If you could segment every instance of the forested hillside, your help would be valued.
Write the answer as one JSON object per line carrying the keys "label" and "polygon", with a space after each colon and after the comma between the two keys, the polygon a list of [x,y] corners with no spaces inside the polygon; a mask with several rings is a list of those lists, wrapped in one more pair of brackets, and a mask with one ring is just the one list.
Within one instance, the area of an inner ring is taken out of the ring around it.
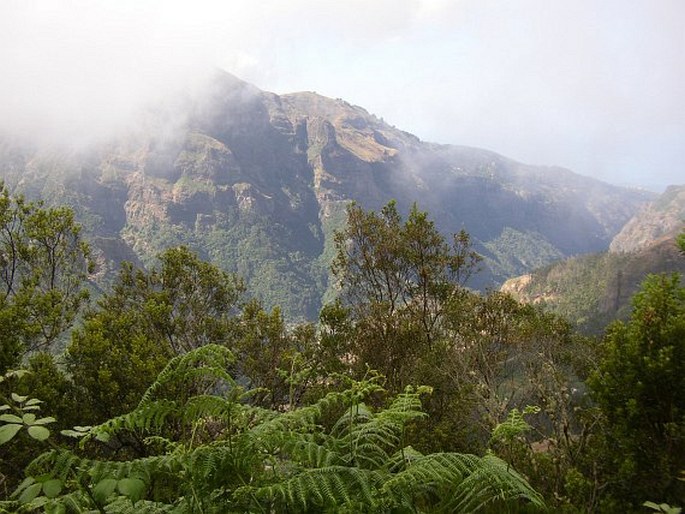
{"label": "forested hillside", "polygon": [[148,108],[132,130],[84,147],[66,147],[4,137],[0,141],[0,175],[13,191],[72,207],[90,240],[99,271],[98,284],[104,287],[112,280],[122,259],[151,266],[159,253],[172,246],[185,245],[213,264],[244,277],[250,292],[272,307],[279,306],[290,320],[314,320],[331,289],[330,267],[334,231],[343,226],[346,206],[354,200],[366,209],[379,209],[393,198],[405,216],[414,201],[430,211],[443,235],[467,228],[475,248],[484,256],[483,269],[470,283],[476,288],[498,287],[504,280],[570,255],[606,250],[612,238],[652,194],[617,187],[558,168],[525,165],[484,149],[426,143],[349,103],[308,92],[280,95],[265,92],[222,71],[197,92]]}
{"label": "forested hillside", "polygon": [[509,280],[502,286],[502,291],[509,293],[521,301],[538,305],[557,313],[576,324],[585,331],[601,333],[608,322],[614,319],[627,319],[631,309],[631,299],[649,273],[685,273],[685,263],[678,251],[677,238],[685,228],[685,186],[670,186],[659,198],[643,207],[626,225],[613,240],[608,251],[602,253],[573,257],[544,267],[524,276]]}
{"label": "forested hillside", "polygon": [[0,401],[0,512],[494,512],[643,512],[646,500],[673,507],[685,504],[685,396],[685,292],[678,275],[651,276],[634,297],[631,319],[610,325],[601,341],[580,336],[566,320],[499,292],[480,294],[465,288],[482,260],[466,230],[445,238],[430,215],[414,205],[404,217],[392,201],[375,212],[351,203],[330,245],[336,298],[322,308],[318,323],[286,324],[282,312],[250,297],[246,283],[184,247],[168,248],[146,267],[125,263],[98,299],[89,301],[88,278],[94,270],[89,245],[69,209],[32,203],[3,189],[0,201],[1,304]]}

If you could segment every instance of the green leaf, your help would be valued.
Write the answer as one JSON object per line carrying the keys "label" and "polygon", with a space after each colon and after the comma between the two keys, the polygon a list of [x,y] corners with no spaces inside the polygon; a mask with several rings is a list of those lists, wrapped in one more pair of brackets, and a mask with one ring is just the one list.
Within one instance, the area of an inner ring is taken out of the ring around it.
{"label": "green leaf", "polygon": [[107,432],[97,432],[95,436],[96,440],[106,443],[109,442],[110,438],[110,434]]}
{"label": "green leaf", "polygon": [[25,489],[19,498],[19,503],[26,503],[30,502],[38,496],[42,488],[42,484],[38,483],[35,483]]}
{"label": "green leaf", "polygon": [[46,514],[66,514],[66,508],[64,504],[60,503],[53,503],[50,505],[46,506],[45,510]]}
{"label": "green leaf", "polygon": [[40,410],[40,406],[36,405],[31,405],[33,406],[26,406],[22,407],[22,411],[33,411]]}
{"label": "green leaf", "polygon": [[28,429],[28,434],[33,438],[37,440],[42,441],[46,440],[50,436],[50,431],[46,428],[42,426],[30,426]]}
{"label": "green leaf", "polygon": [[134,504],[141,499],[146,487],[145,482],[137,478],[127,478],[119,480],[117,487],[119,492],[123,495],[128,497]]}
{"label": "green leaf", "polygon": [[7,424],[0,427],[0,445],[4,444],[11,440],[22,427],[24,425],[16,424]]}
{"label": "green leaf", "polygon": [[27,425],[33,425],[36,419],[36,415],[32,413],[28,413],[23,415],[23,422]]}
{"label": "green leaf", "polygon": [[11,497],[15,497],[22,491],[32,484],[35,483],[35,479],[32,477],[28,477],[23,480],[12,494]]}
{"label": "green leaf", "polygon": [[4,375],[8,378],[15,377],[20,379],[24,376],[30,372],[27,370],[16,370],[14,371],[9,371]]}
{"label": "green leaf", "polygon": [[43,401],[35,398],[31,398],[26,402],[25,406],[32,406],[37,405],[41,403],[45,403]]}
{"label": "green leaf", "polygon": [[62,489],[62,481],[58,479],[53,479],[47,481],[43,483],[43,491],[45,495],[49,498],[54,498],[58,496]]}
{"label": "green leaf", "polygon": [[22,403],[28,399],[28,396],[22,396],[12,392],[11,395],[12,400],[18,403]]}
{"label": "green leaf", "polygon": [[10,406],[6,404],[2,404],[4,405],[0,405],[0,411],[10,410]]}
{"label": "green leaf", "polygon": [[61,429],[60,434],[67,437],[72,437],[77,438],[82,437],[86,435],[86,433],[80,432],[74,430],[70,430],[66,429],[68,430],[62,430]]}
{"label": "green leaf", "polygon": [[30,502],[29,507],[32,511],[36,511],[36,509],[39,509],[44,506],[50,501],[47,497],[43,496],[38,496],[38,497],[34,499]]}
{"label": "green leaf", "polygon": [[114,491],[117,485],[117,480],[115,479],[108,478],[102,480],[97,484],[93,490],[93,498],[100,503],[104,503],[107,499]]}
{"label": "green leaf", "polygon": [[0,415],[0,421],[12,423],[23,423],[22,419],[15,415],[9,414],[2,414],[4,415]]}
{"label": "green leaf", "polygon": [[45,417],[37,420],[32,424],[37,425],[43,425],[56,422],[56,419],[53,417]]}

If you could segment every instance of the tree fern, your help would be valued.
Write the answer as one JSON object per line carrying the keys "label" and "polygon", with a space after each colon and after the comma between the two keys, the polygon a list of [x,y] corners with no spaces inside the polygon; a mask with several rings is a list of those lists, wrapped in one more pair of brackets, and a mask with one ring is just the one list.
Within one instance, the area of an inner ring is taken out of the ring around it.
{"label": "tree fern", "polygon": [[[274,509],[278,512],[293,510],[299,512],[319,512],[324,509],[340,506],[363,505],[370,508],[376,505],[378,485],[382,480],[382,473],[345,466],[330,466],[305,470],[286,480],[259,487],[247,486],[239,489],[234,493],[239,502],[243,501],[252,509],[259,510],[259,506]],[[255,499],[260,503],[256,505],[251,500]]]}
{"label": "tree fern", "polygon": [[[284,412],[261,409],[242,403],[243,393],[226,370],[234,361],[231,352],[219,346],[206,346],[173,359],[132,412],[86,430],[81,446],[102,444],[133,430],[144,442],[149,456],[121,461],[87,459],[70,450],[52,450],[39,457],[26,469],[34,481],[60,480],[61,490],[57,495],[26,495],[19,508],[63,512],[172,512],[177,513],[282,512],[474,512],[489,506],[523,501],[541,507],[543,501],[522,478],[496,457],[453,454],[421,455],[403,442],[406,423],[422,416],[420,396],[425,390],[408,389],[391,401],[388,408],[375,411],[363,403],[370,395],[381,392],[377,379],[353,383],[346,391],[330,393],[312,405]],[[322,423],[337,412],[337,422]],[[190,384],[190,390],[179,389]]]}

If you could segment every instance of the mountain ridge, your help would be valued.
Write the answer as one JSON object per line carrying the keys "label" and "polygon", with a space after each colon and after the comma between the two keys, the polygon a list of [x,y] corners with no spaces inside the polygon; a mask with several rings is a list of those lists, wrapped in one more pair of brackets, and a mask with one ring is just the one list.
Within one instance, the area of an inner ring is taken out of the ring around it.
{"label": "mountain ridge", "polygon": [[562,257],[606,249],[612,239],[650,194],[605,184],[561,168],[525,165],[484,149],[428,143],[347,102],[307,92],[278,95],[261,90],[229,74],[218,73],[200,95],[181,97],[174,104],[150,109],[134,131],[83,150],[32,148],[0,141],[0,173],[11,187],[26,194],[72,205],[94,243],[107,276],[124,257],[148,264],[166,247],[184,243],[227,270],[240,273],[268,306],[282,305],[287,317],[314,319],[330,286],[328,267],[332,253],[332,234],[343,225],[346,205],[353,200],[368,209],[378,209],[393,198],[404,213],[413,202],[429,212],[442,232],[453,233],[464,228],[472,234],[476,249],[485,256],[487,269],[472,285],[481,288],[497,286],[505,278],[528,271]]}

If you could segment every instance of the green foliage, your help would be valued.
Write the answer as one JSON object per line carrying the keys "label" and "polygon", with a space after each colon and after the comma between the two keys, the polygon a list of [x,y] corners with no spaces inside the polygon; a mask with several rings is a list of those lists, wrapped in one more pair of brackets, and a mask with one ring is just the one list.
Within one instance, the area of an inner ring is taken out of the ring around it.
{"label": "green foliage", "polygon": [[519,290],[515,292],[519,298],[527,303],[534,303],[560,315],[572,322],[584,333],[602,335],[608,323],[615,319],[627,320],[631,310],[631,298],[639,289],[642,282],[650,273],[673,272],[684,273],[685,262],[671,239],[666,239],[641,250],[629,253],[607,252],[573,257],[535,271],[530,276],[529,282],[523,277],[518,279]]}
{"label": "green foliage", "polygon": [[659,497],[669,501],[680,501],[683,496],[683,484],[676,479],[677,473],[685,467],[685,398],[682,393],[685,389],[685,289],[680,284],[680,276],[650,276],[633,300],[634,309],[629,323],[614,323],[607,332],[603,356],[598,369],[589,380],[593,395],[606,418],[607,435],[605,456],[615,467],[615,477],[610,484],[612,491],[617,497],[632,501],[635,506],[646,497]]}
{"label": "green foliage", "polygon": [[[489,445],[539,484],[549,496],[563,502],[565,476],[582,453],[592,422],[583,420],[578,414],[584,390],[579,375],[583,377],[592,358],[591,348],[584,339],[574,337],[571,326],[562,319],[532,306],[522,305],[506,294],[495,292],[483,296],[467,291],[462,284],[480,260],[470,249],[468,234],[458,234],[450,246],[426,215],[413,208],[405,223],[392,202],[379,213],[366,212],[354,205],[349,207],[347,228],[336,235],[337,256],[332,270],[338,279],[345,303],[332,304],[322,312],[321,342],[329,352],[329,362],[338,361],[343,372],[351,369],[354,375],[361,378],[369,366],[385,374],[389,391],[400,391],[408,383],[425,383],[434,389],[425,406],[430,417],[411,421],[406,435],[415,447],[425,451],[445,450],[482,451]],[[530,425],[523,423],[522,410],[531,403],[541,406]]]}
{"label": "green foliage", "polygon": [[28,202],[21,196],[12,197],[4,184],[0,183],[0,335],[2,344],[0,350],[0,372],[18,364],[22,356],[33,351],[53,349],[60,336],[71,326],[88,296],[84,283],[92,267],[89,247],[82,239],[72,211],[65,207],[45,208],[41,202]]}
{"label": "green foliage", "polygon": [[[347,390],[330,393],[312,405],[281,412],[256,408],[241,402],[245,394],[225,370],[236,358],[223,346],[208,345],[173,358],[133,411],[87,430],[81,448],[103,441],[109,445],[123,434],[136,429],[145,439],[150,454],[133,460],[111,461],[84,458],[67,449],[55,449],[41,455],[27,469],[27,478],[0,508],[22,513],[41,508],[48,512],[84,511],[115,512],[345,512],[475,512],[490,508],[497,510],[525,503],[540,510],[544,505],[541,497],[512,469],[497,457],[447,453],[423,455],[406,445],[404,437],[406,424],[422,416],[420,396],[428,390],[410,388],[395,397],[385,409],[373,410],[364,401],[382,390],[374,380],[351,383]],[[189,381],[201,380],[209,393],[179,397],[174,392]],[[321,424],[335,412],[339,418],[331,424]]]}
{"label": "green foliage", "polygon": [[[46,440],[50,435],[50,430],[45,426],[57,421],[52,417],[37,417],[37,413],[41,408],[43,401],[26,395],[20,395],[14,392],[10,392],[10,399],[0,397],[4,402],[0,407],[0,445],[3,445],[11,441],[22,429],[26,429],[26,431],[31,438],[40,441]],[[8,372],[3,377],[3,382],[9,378],[16,376],[15,372]]]}
{"label": "green foliage", "polygon": [[159,256],[159,266],[149,271],[138,270],[129,264],[124,264],[112,292],[104,294],[99,300],[96,308],[86,313],[83,326],[72,333],[72,340],[67,351],[67,365],[83,401],[92,410],[85,419],[90,423],[113,417],[134,407],[143,393],[171,357],[208,343],[227,343],[235,328],[234,320],[244,287],[240,280],[201,260],[187,249],[182,247],[168,250]]}
{"label": "green foliage", "polygon": [[250,388],[260,390],[253,395],[253,401],[263,405],[275,408],[281,405],[297,403],[303,393],[303,389],[316,377],[312,368],[305,362],[313,358],[310,354],[314,343],[315,331],[311,325],[301,325],[293,330],[288,331],[280,309],[276,308],[269,312],[265,311],[258,301],[252,300],[246,304],[240,317],[237,321],[235,342],[231,346],[238,356],[237,372],[246,380]]}
{"label": "green foliage", "polygon": [[682,508],[678,507],[673,507],[666,503],[657,504],[650,501],[646,501],[642,505],[656,512],[664,514],[679,514],[682,512]]}
{"label": "green foliage", "polygon": [[532,428],[527,422],[524,417],[525,415],[536,414],[540,412],[540,408],[536,406],[527,406],[521,411],[517,408],[512,409],[508,414],[507,418],[504,422],[500,423],[493,429],[490,444],[510,444],[515,440],[521,437]]}
{"label": "green foliage", "polygon": [[538,232],[530,231],[522,232],[506,226],[498,238],[489,241],[483,245],[493,254],[494,259],[486,259],[488,265],[496,275],[507,278],[520,275],[532,269],[537,269],[564,258],[564,253],[553,245]]}
{"label": "green foliage", "polygon": [[622,316],[627,313],[618,310],[624,308],[626,299],[635,291],[626,281],[623,274],[630,257],[622,254],[603,253],[569,258],[561,264],[549,266],[534,273],[526,292],[527,297],[533,299],[550,310],[574,322],[580,327],[590,332],[601,332],[604,328],[611,312],[611,320],[616,316]]}
{"label": "green foliage", "polygon": [[[182,247],[164,251],[147,272],[124,264],[116,281],[74,332],[64,361],[45,352],[34,353],[26,362],[31,374],[13,371],[0,379],[0,461],[0,486],[16,491],[0,504],[0,512],[495,512],[544,508],[539,490],[561,511],[622,511],[649,498],[679,504],[683,485],[674,477],[684,467],[685,409],[682,403],[685,326],[685,297],[678,277],[651,279],[636,299],[632,320],[611,328],[594,374],[596,345],[576,335],[563,319],[498,292],[480,296],[462,286],[478,261],[466,233],[457,234],[450,245],[426,214],[413,207],[405,222],[392,202],[378,214],[350,205],[348,224],[326,248],[337,251],[333,268],[342,297],[321,310],[319,325],[288,325],[280,308],[265,309],[260,300],[243,301],[243,283]],[[17,329],[26,320],[12,295],[0,310],[0,358],[15,363],[31,334]],[[45,284],[47,261],[36,257],[27,278],[18,284]],[[251,246],[279,261],[279,250],[267,246],[262,228],[249,232]],[[284,267],[253,267],[265,288]],[[583,380],[589,375],[597,405],[589,406]],[[59,421],[37,415],[37,409],[58,413]],[[38,215],[33,234],[49,230]],[[306,265],[308,256],[291,254],[289,258]]]}
{"label": "green foliage", "polygon": [[355,204],[348,206],[348,219],[346,229],[335,234],[336,257],[331,267],[356,326],[352,351],[361,363],[366,364],[386,375],[391,390],[398,391],[412,381],[409,366],[421,355],[431,350],[441,331],[444,309],[459,292],[481,258],[470,250],[470,237],[463,231],[453,236],[452,246],[448,243],[425,213],[413,206],[406,221],[402,221],[394,202],[390,202],[378,213],[365,211]]}

